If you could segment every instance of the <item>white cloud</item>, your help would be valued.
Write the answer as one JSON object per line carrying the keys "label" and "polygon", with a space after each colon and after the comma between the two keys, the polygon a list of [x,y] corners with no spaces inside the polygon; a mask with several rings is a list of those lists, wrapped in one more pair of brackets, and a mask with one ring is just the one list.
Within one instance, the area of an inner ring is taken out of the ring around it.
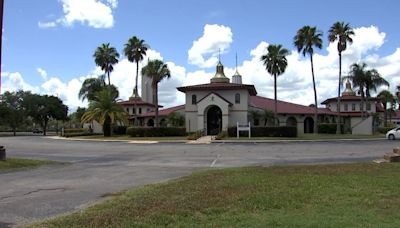
{"label": "white cloud", "polygon": [[37,71],[39,74],[43,79],[43,80],[47,80],[47,72],[41,68],[37,68]]}
{"label": "white cloud", "polygon": [[[343,54],[343,75],[347,74],[349,68],[352,63],[365,61],[369,66],[377,69],[391,84],[391,91],[394,92],[396,85],[400,84],[400,47],[391,54],[386,56],[380,56],[373,52],[384,44],[385,34],[381,32],[375,27],[369,27],[355,28],[354,44],[349,46]],[[294,50],[287,56],[288,66],[285,73],[278,77],[278,99],[299,104],[308,105],[314,102],[311,72],[309,57],[305,58]],[[100,68],[95,68],[90,74],[77,77],[65,82],[56,77],[52,77],[44,82],[40,88],[32,86],[25,82],[21,74],[17,72],[13,73],[3,73],[3,89],[13,91],[21,89],[53,95],[58,95],[72,109],[87,104],[80,101],[77,94],[83,81],[87,78],[103,74]],[[159,85],[159,104],[168,107],[184,103],[184,94],[176,90],[175,87],[207,83],[215,73],[215,67],[206,70],[188,71],[185,67],[176,65],[173,61],[166,61],[171,71],[171,79],[162,81]],[[242,76],[244,84],[254,84],[260,96],[273,97],[273,77],[267,73],[260,59],[265,52],[269,44],[265,41],[261,41],[250,53],[238,67],[239,72]],[[335,42],[327,46],[327,54],[314,54],[318,99],[319,103],[328,98],[337,96],[338,76],[338,56]],[[120,92],[120,98],[126,100],[131,96],[135,84],[136,64],[130,62],[125,58],[114,66],[114,70],[111,74],[111,83],[116,85]],[[163,60],[162,54],[149,48],[146,58],[140,64],[139,73],[142,66],[147,64],[148,59],[158,59]],[[234,67],[225,66],[225,75],[231,78],[235,71]],[[141,78],[139,74],[139,93],[141,93]],[[203,42],[202,46],[207,47],[213,46]],[[216,43],[212,39],[210,43]]]}
{"label": "white cloud", "polygon": [[114,23],[113,11],[118,5],[118,0],[60,0],[62,4],[63,10],[64,15],[54,21],[46,22],[39,22],[38,25],[41,28],[48,28],[55,27],[60,24],[67,26],[72,26],[75,22],[79,22],[82,24],[86,24],[91,27],[98,28],[109,28],[113,27]]}
{"label": "white cloud", "polygon": [[215,66],[218,61],[218,54],[219,48],[223,52],[228,49],[233,41],[232,37],[233,35],[230,28],[222,25],[211,25],[207,24],[204,28],[203,35],[198,40],[194,41],[192,46],[188,52],[188,60],[190,64],[196,65],[202,68],[206,68]]}
{"label": "white cloud", "polygon": [[13,72],[11,73],[5,72],[3,73],[2,74],[2,92],[7,91],[14,92],[20,90],[22,90],[35,92],[39,91],[37,87],[34,87],[25,82],[22,76],[19,72]]}

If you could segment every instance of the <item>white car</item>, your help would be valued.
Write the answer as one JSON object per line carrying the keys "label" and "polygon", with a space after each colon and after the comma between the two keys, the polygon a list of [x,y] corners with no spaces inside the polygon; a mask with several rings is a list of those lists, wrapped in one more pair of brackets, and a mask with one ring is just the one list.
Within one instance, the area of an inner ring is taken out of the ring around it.
{"label": "white car", "polygon": [[400,127],[396,127],[398,128],[395,128],[391,130],[389,130],[386,134],[386,138],[391,140],[400,139]]}

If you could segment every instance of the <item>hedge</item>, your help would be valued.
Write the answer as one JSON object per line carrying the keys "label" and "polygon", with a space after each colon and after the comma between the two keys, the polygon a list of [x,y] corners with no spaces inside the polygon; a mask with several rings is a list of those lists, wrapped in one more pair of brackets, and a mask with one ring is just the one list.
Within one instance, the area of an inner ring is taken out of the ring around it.
{"label": "hedge", "polygon": [[64,129],[64,133],[63,136],[66,137],[83,136],[92,135],[92,134],[89,130],[88,128],[72,128],[68,129]]}
{"label": "hedge", "polygon": [[125,135],[127,130],[127,126],[113,126],[112,130],[114,135]]}
{"label": "hedge", "polygon": [[394,129],[392,128],[396,128],[392,126],[390,127],[380,127],[378,128],[378,132],[382,134],[386,134],[388,131]]}
{"label": "hedge", "polygon": [[[323,134],[336,134],[337,126],[337,124],[335,123],[320,123],[322,124],[318,124],[318,133]],[[344,131],[344,126],[345,125],[341,124],[341,131],[342,135]]]}
{"label": "hedge", "polygon": [[186,130],[186,128],[172,127],[151,127],[147,128],[139,127],[128,127],[126,131],[126,134],[132,137],[154,137],[175,136],[185,136],[187,135]]}
{"label": "hedge", "polygon": [[[285,126],[281,126],[279,127],[252,127],[251,130],[251,136],[254,137],[297,137],[297,128],[295,127]],[[232,137],[236,137],[237,133],[237,128],[235,127],[229,127],[228,130],[228,136]],[[248,132],[244,132],[240,131],[240,136],[248,136]]]}

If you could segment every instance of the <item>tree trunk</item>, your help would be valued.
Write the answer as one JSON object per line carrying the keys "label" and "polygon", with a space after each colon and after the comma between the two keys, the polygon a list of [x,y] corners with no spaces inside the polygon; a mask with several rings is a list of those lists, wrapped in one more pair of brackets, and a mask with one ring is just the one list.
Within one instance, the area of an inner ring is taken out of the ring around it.
{"label": "tree trunk", "polygon": [[108,84],[110,87],[110,72],[108,70],[107,74],[108,78]]}
{"label": "tree trunk", "polygon": [[135,83],[134,96],[137,97],[138,97],[138,79],[139,67],[139,63],[140,62],[136,61],[136,76]]}
{"label": "tree trunk", "polygon": [[156,127],[160,126],[158,124],[158,84],[156,84],[153,88],[153,97],[154,105],[156,106],[155,109],[155,127]]}
{"label": "tree trunk", "polygon": [[13,127],[13,136],[16,136],[16,127]]}
{"label": "tree trunk", "polygon": [[44,121],[44,126],[42,126],[43,128],[43,135],[46,136],[47,134],[47,127],[48,121],[46,118]]}
{"label": "tree trunk", "polygon": [[278,115],[276,114],[278,114],[277,105],[277,76],[278,75],[274,74],[274,100],[275,98],[274,103],[274,126],[277,126],[278,123],[277,122]]}
{"label": "tree trunk", "polygon": [[315,105],[314,110],[315,112],[314,117],[315,121],[314,126],[314,134],[317,134],[318,132],[318,108],[317,97],[316,86],[314,72],[313,61],[313,57],[314,56],[310,55],[311,68],[313,84],[314,94],[314,99]]}
{"label": "tree trunk", "polygon": [[111,135],[111,121],[109,116],[108,115],[105,119],[104,123],[103,124],[103,136],[106,137],[110,137]]}
{"label": "tree trunk", "polygon": [[384,126],[387,127],[387,105],[384,104]]}
{"label": "tree trunk", "polygon": [[337,101],[338,107],[337,114],[338,112],[337,121],[337,125],[336,134],[341,134],[341,82],[341,64],[342,66],[341,62],[342,58],[341,51],[339,51],[339,73],[338,90],[338,94]]}

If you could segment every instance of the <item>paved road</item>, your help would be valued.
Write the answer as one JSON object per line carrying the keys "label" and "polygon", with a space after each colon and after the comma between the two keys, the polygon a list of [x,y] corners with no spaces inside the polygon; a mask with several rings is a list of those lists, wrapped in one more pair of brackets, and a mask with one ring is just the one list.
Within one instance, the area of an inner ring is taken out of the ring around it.
{"label": "paved road", "polygon": [[139,144],[133,144],[125,142],[100,142],[59,140],[37,136],[28,137],[0,137],[0,145],[5,145],[7,149],[7,156],[40,159],[45,159],[71,162],[66,165],[55,165],[24,171],[0,173],[0,227],[15,224],[22,224],[76,210],[103,199],[104,194],[146,184],[159,182],[189,174],[196,170],[211,168],[294,163],[318,163],[366,161],[381,157],[385,153],[400,145],[399,141],[376,140],[364,141],[297,142],[261,143],[242,143],[199,145],[192,145],[179,143]]}

